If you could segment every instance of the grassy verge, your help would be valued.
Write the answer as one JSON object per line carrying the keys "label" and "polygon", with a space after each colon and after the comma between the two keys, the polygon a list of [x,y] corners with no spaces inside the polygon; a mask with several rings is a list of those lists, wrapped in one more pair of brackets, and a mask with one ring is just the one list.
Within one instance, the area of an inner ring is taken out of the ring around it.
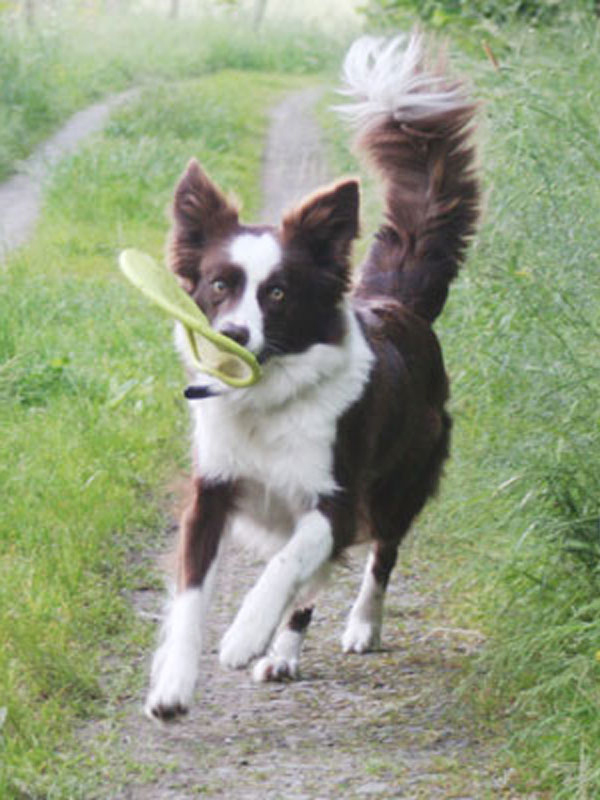
{"label": "grassy verge", "polygon": [[[600,115],[594,99],[598,58],[599,29],[586,27],[522,36],[499,74],[489,71],[482,81],[490,120],[486,153],[490,198],[486,225],[462,291],[456,297],[444,331],[455,353],[457,410],[475,458],[468,474],[476,487],[477,500],[460,527],[477,531],[478,543],[467,543],[474,559],[470,570],[479,580],[472,611],[485,610],[491,641],[480,662],[486,678],[473,678],[482,707],[505,713],[511,725],[510,758],[554,798],[593,797],[600,793],[600,769],[590,756],[600,739],[598,583],[600,560],[600,431],[598,411],[600,388],[600,263],[597,244],[597,221],[600,215]],[[463,379],[465,345],[468,341],[470,364]],[[474,361],[471,348],[476,335],[478,356]]]}
{"label": "grassy verge", "polygon": [[[464,695],[474,701],[479,714],[499,726],[508,743],[504,757],[515,771],[513,784],[525,789],[532,787],[555,799],[600,797],[600,768],[596,756],[600,732],[600,604],[598,592],[600,575],[600,430],[598,410],[600,391],[600,264],[597,245],[600,214],[600,117],[597,101],[597,75],[600,68],[598,26],[591,25],[563,30],[515,31],[509,43],[499,34],[493,45],[501,62],[499,71],[470,41],[470,53],[461,67],[469,71],[483,104],[482,166],[488,201],[482,228],[467,268],[454,289],[439,328],[453,382],[454,448],[441,498],[422,519],[416,553],[443,588],[450,626],[484,634],[488,641],[480,656],[468,662]],[[337,143],[333,150],[341,169],[353,169]],[[367,186],[367,216],[373,217],[372,189]]]}
{"label": "grassy verge", "polygon": [[149,13],[108,16],[91,13],[69,18],[53,15],[41,20],[35,30],[26,29],[0,11],[0,180],[8,175],[16,163],[73,111],[110,93],[150,81],[192,78],[226,68],[264,70],[294,73],[312,73],[337,64],[347,33],[338,31],[339,42],[330,34],[322,34],[314,27],[295,23],[293,28],[268,26],[257,34],[243,20],[222,15],[215,19],[197,17],[168,22]]}
{"label": "grassy verge", "polygon": [[165,212],[176,180],[191,155],[196,154],[221,184],[237,191],[249,216],[257,211],[261,148],[266,122],[264,112],[292,79],[228,71],[214,76],[146,90],[136,105],[119,113],[102,136],[60,166],[47,192],[45,214],[34,241],[10,260],[3,274],[0,295],[0,483],[3,488],[0,522],[0,797],[91,797],[97,764],[81,763],[73,732],[78,720],[101,713],[130,693],[146,670],[140,663],[139,675],[102,676],[101,668],[125,648],[142,660],[144,630],[132,614],[126,593],[147,586],[148,573],[139,557],[162,529],[167,481],[186,458],[186,415],[181,396],[181,373],[171,346],[170,324],[126,286],[116,268],[116,254],[122,246],[141,246],[160,259],[166,228]]}

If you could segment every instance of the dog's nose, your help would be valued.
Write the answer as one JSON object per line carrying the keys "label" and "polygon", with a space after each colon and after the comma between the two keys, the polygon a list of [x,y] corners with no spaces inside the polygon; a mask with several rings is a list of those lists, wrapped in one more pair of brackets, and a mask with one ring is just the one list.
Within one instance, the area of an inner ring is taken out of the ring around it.
{"label": "dog's nose", "polygon": [[247,346],[250,337],[250,333],[247,327],[238,325],[231,323],[227,323],[220,329],[220,333],[228,337],[242,346]]}

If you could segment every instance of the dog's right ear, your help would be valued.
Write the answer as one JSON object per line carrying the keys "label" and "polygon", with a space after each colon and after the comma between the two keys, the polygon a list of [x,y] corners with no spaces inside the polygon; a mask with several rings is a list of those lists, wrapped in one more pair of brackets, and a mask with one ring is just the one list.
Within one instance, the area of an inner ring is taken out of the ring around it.
{"label": "dog's right ear", "polygon": [[176,187],[172,209],[173,227],[170,238],[169,261],[172,270],[180,277],[185,288],[190,289],[197,282],[202,251],[211,239],[224,235],[238,224],[238,210],[211,180],[195,159],[191,159]]}
{"label": "dog's right ear", "polygon": [[185,230],[200,243],[206,240],[209,236],[216,235],[225,228],[234,226],[238,219],[238,212],[221,191],[210,179],[195,159],[191,159],[176,188],[173,206],[173,214],[175,222],[181,229]]}

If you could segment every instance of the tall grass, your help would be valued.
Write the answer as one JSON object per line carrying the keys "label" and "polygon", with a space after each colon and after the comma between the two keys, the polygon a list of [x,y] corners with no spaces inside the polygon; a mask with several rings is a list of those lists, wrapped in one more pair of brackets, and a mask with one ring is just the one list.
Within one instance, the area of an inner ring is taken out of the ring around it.
{"label": "tall grass", "polygon": [[[103,134],[59,167],[47,190],[45,213],[34,241],[10,260],[0,275],[0,486],[0,788],[0,797],[92,797],[101,755],[92,763],[82,758],[73,734],[78,721],[116,706],[138,686],[146,671],[140,646],[149,633],[132,614],[128,593],[151,585],[146,553],[165,524],[166,486],[186,457],[186,415],[181,395],[182,377],[171,343],[171,325],[125,286],[115,266],[119,248],[135,245],[161,257],[167,222],[165,213],[175,181],[192,154],[198,156],[221,184],[238,193],[248,214],[257,212],[260,163],[267,110],[289,79],[226,71],[206,78],[147,88],[136,105],[120,111]],[[126,649],[128,656],[113,676],[106,673],[106,663]],[[135,662],[135,675],[126,667]]]}
{"label": "tall grass", "polygon": [[[596,75],[600,67],[598,27],[518,33],[501,60],[501,70],[473,65],[488,117],[483,162],[488,198],[483,228],[472,260],[452,298],[440,328],[454,382],[455,452],[446,498],[441,555],[460,565],[462,579],[455,579],[455,598],[467,621],[487,631],[489,641],[467,682],[469,692],[493,718],[504,717],[509,724],[508,759],[521,773],[523,784],[549,790],[553,798],[594,797],[600,795],[600,766],[591,756],[600,740],[599,644],[600,510],[600,430],[598,412],[600,392],[600,262],[598,244],[600,209],[600,119]],[[438,550],[438,533],[430,535],[432,552]]]}
{"label": "tall grass", "polygon": [[[485,633],[488,642],[479,656],[468,661],[464,693],[507,739],[505,756],[520,787],[546,790],[553,799],[600,797],[600,535],[600,109],[597,77],[600,70],[600,30],[593,22],[575,29],[497,32],[493,45],[501,65],[497,71],[478,42],[468,42],[471,56],[459,58],[459,69],[468,72],[482,103],[481,159],[486,198],[482,227],[468,264],[454,288],[438,327],[452,381],[453,452],[439,502],[430,507],[419,527],[419,555],[431,562],[444,591],[451,624]],[[352,169],[338,142],[332,153],[342,169]],[[367,183],[366,214],[375,223],[372,189]]]}
{"label": "tall grass", "polygon": [[500,71],[482,76],[489,119],[486,159],[490,196],[486,223],[475,258],[443,327],[451,343],[454,372],[459,375],[455,390],[461,430],[469,429],[468,442],[477,469],[468,478],[490,496],[466,517],[475,520],[482,539],[474,549],[484,561],[477,598],[494,624],[486,624],[492,639],[481,660],[486,672],[480,686],[480,699],[509,714],[514,726],[510,756],[559,798],[594,797],[600,793],[600,765],[590,757],[600,739],[599,645],[600,509],[600,432],[598,402],[600,395],[600,257],[597,238],[600,215],[600,119],[596,75],[600,67],[598,26],[523,35]]}
{"label": "tall grass", "polygon": [[316,72],[337,64],[348,34],[345,30],[323,35],[314,25],[266,26],[257,33],[243,19],[194,17],[167,22],[149,13],[108,16],[91,14],[69,17],[47,16],[35,30],[26,29],[0,12],[0,179],[7,176],[18,161],[30,153],[33,147],[73,111],[111,92],[153,81],[181,80],[228,68],[264,70],[304,74]]}

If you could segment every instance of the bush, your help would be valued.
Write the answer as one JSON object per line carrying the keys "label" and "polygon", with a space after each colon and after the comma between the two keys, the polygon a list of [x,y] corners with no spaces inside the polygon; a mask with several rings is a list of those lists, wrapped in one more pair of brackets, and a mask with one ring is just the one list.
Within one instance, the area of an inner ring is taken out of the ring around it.
{"label": "bush", "polygon": [[364,11],[370,24],[389,26],[405,23],[407,16],[415,14],[422,20],[435,25],[442,25],[450,21],[460,19],[467,22],[491,20],[497,23],[505,23],[519,19],[526,20],[531,22],[548,23],[565,14],[580,13],[591,15],[598,10],[598,4],[593,0],[399,0],[369,0]]}

